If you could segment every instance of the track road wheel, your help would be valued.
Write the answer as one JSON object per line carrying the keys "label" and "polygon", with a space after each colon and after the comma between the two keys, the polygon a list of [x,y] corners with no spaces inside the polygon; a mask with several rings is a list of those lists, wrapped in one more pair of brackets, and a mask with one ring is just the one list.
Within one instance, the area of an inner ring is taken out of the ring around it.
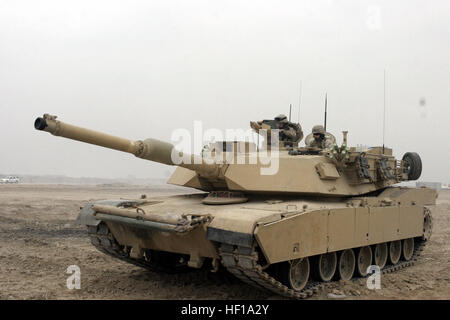
{"label": "track road wheel", "polygon": [[402,240],[402,259],[406,261],[412,260],[410,259],[412,258],[414,251],[414,239],[412,238],[408,238],[410,239],[406,239]]}
{"label": "track road wheel", "polygon": [[423,240],[427,241],[431,237],[433,225],[433,221],[432,217],[431,212],[428,208],[425,208],[424,216],[423,235]]}
{"label": "track road wheel", "polygon": [[372,251],[370,246],[366,246],[358,249],[357,252],[356,267],[358,275],[362,276],[363,277],[367,275],[367,269],[372,263]]}
{"label": "track road wheel", "polygon": [[299,291],[303,289],[306,285],[309,279],[310,273],[310,265],[309,260],[306,256],[305,258],[296,259],[284,264],[282,271],[282,277],[286,279],[286,284],[295,291]]}
{"label": "track road wheel", "polygon": [[337,255],[335,251],[331,253],[321,254],[314,259],[314,264],[313,268],[314,274],[314,278],[321,281],[326,282],[330,281],[333,277],[335,275],[337,263]]}
{"label": "track road wheel", "polygon": [[374,264],[378,266],[381,269],[385,266],[387,261],[388,255],[388,247],[386,243],[381,243],[374,246],[373,254],[373,258]]}
{"label": "track road wheel", "polygon": [[402,250],[402,244],[400,240],[396,240],[398,241],[393,241],[389,243],[389,262],[394,265],[398,263],[399,262]]}
{"label": "track road wheel", "polygon": [[337,274],[340,279],[345,280],[350,280],[353,276],[355,269],[355,255],[353,250],[351,249],[347,249],[342,251],[341,251],[339,255],[337,269]]}

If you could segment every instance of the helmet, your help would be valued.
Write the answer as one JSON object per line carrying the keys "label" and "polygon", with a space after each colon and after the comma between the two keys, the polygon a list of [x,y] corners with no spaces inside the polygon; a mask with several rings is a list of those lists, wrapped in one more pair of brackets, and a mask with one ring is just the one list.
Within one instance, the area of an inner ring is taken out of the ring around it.
{"label": "helmet", "polygon": [[312,133],[315,134],[323,134],[324,136],[325,132],[324,127],[321,125],[315,125],[312,129]]}
{"label": "helmet", "polygon": [[277,121],[287,121],[287,117],[285,115],[281,114],[275,117],[276,122]]}

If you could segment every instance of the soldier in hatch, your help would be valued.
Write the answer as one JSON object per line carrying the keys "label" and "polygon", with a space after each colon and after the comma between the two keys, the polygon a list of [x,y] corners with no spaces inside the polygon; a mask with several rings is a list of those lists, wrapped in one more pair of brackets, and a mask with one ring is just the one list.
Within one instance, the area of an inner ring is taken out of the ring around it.
{"label": "soldier in hatch", "polygon": [[282,114],[281,114],[276,117],[275,116],[275,120],[278,124],[279,134],[279,140],[282,141],[287,142],[288,145],[297,144],[303,137],[303,133],[300,124],[296,124],[289,121],[288,120],[286,116]]}
{"label": "soldier in hatch", "polygon": [[333,141],[327,137],[326,138],[326,133],[323,126],[321,125],[317,125],[312,128],[312,131],[313,139],[309,140],[306,146],[308,147],[312,147],[322,149],[328,149],[332,147],[333,145]]}
{"label": "soldier in hatch", "polygon": [[286,146],[297,146],[303,137],[303,132],[300,124],[293,123],[289,121],[285,115],[281,114],[274,118],[274,120],[266,120],[255,122],[250,122],[250,126],[258,133],[266,126],[264,129],[279,130],[279,141],[282,142]]}

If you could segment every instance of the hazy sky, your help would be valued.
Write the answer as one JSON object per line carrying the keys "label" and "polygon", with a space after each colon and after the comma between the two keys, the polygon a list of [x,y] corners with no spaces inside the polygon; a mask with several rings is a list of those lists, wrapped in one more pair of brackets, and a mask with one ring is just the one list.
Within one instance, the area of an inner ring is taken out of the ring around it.
{"label": "hazy sky", "polygon": [[61,174],[74,176],[125,177],[129,175],[160,178],[168,175],[172,168],[138,159],[131,155],[71,141],[33,130],[34,119],[44,113],[57,114],[60,120],[132,139],[155,138],[170,141],[171,133],[178,128],[192,129],[194,120],[202,120],[205,129],[248,128],[249,121],[271,118],[280,113],[289,113],[289,103],[294,104],[293,119],[297,120],[300,80],[303,84],[300,120],[305,132],[310,132],[312,126],[323,121],[324,94],[328,93],[328,129],[341,141],[341,130],[349,130],[349,144],[381,145],[383,122],[383,70],[386,69],[386,143],[400,159],[405,152],[416,151],[421,155],[424,167],[421,180],[450,182],[450,127],[450,5],[448,0],[342,1],[193,1],[44,1],[0,0],[0,147],[0,174]]}

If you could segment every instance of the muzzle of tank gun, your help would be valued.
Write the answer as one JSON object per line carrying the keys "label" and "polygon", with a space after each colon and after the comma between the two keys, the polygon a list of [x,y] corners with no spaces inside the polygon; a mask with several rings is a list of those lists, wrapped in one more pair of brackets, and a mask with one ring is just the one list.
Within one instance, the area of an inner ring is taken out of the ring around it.
{"label": "muzzle of tank gun", "polygon": [[36,130],[41,130],[41,131],[45,129],[47,126],[46,120],[43,118],[39,117],[35,119],[34,126]]}
{"label": "muzzle of tank gun", "polygon": [[34,125],[35,129],[48,132],[55,136],[59,136],[78,141],[100,146],[107,148],[129,153],[146,160],[153,161],[169,165],[176,165],[190,169],[195,171],[201,175],[209,178],[218,176],[220,170],[218,164],[206,164],[201,157],[193,155],[185,155],[184,159],[190,159],[185,163],[174,163],[172,156],[173,153],[179,153],[180,159],[182,155],[176,150],[172,144],[155,139],[150,139],[133,141],[128,139],[118,137],[96,131],[75,126],[56,120],[57,117],[45,113],[43,117],[39,117],[35,120]]}

